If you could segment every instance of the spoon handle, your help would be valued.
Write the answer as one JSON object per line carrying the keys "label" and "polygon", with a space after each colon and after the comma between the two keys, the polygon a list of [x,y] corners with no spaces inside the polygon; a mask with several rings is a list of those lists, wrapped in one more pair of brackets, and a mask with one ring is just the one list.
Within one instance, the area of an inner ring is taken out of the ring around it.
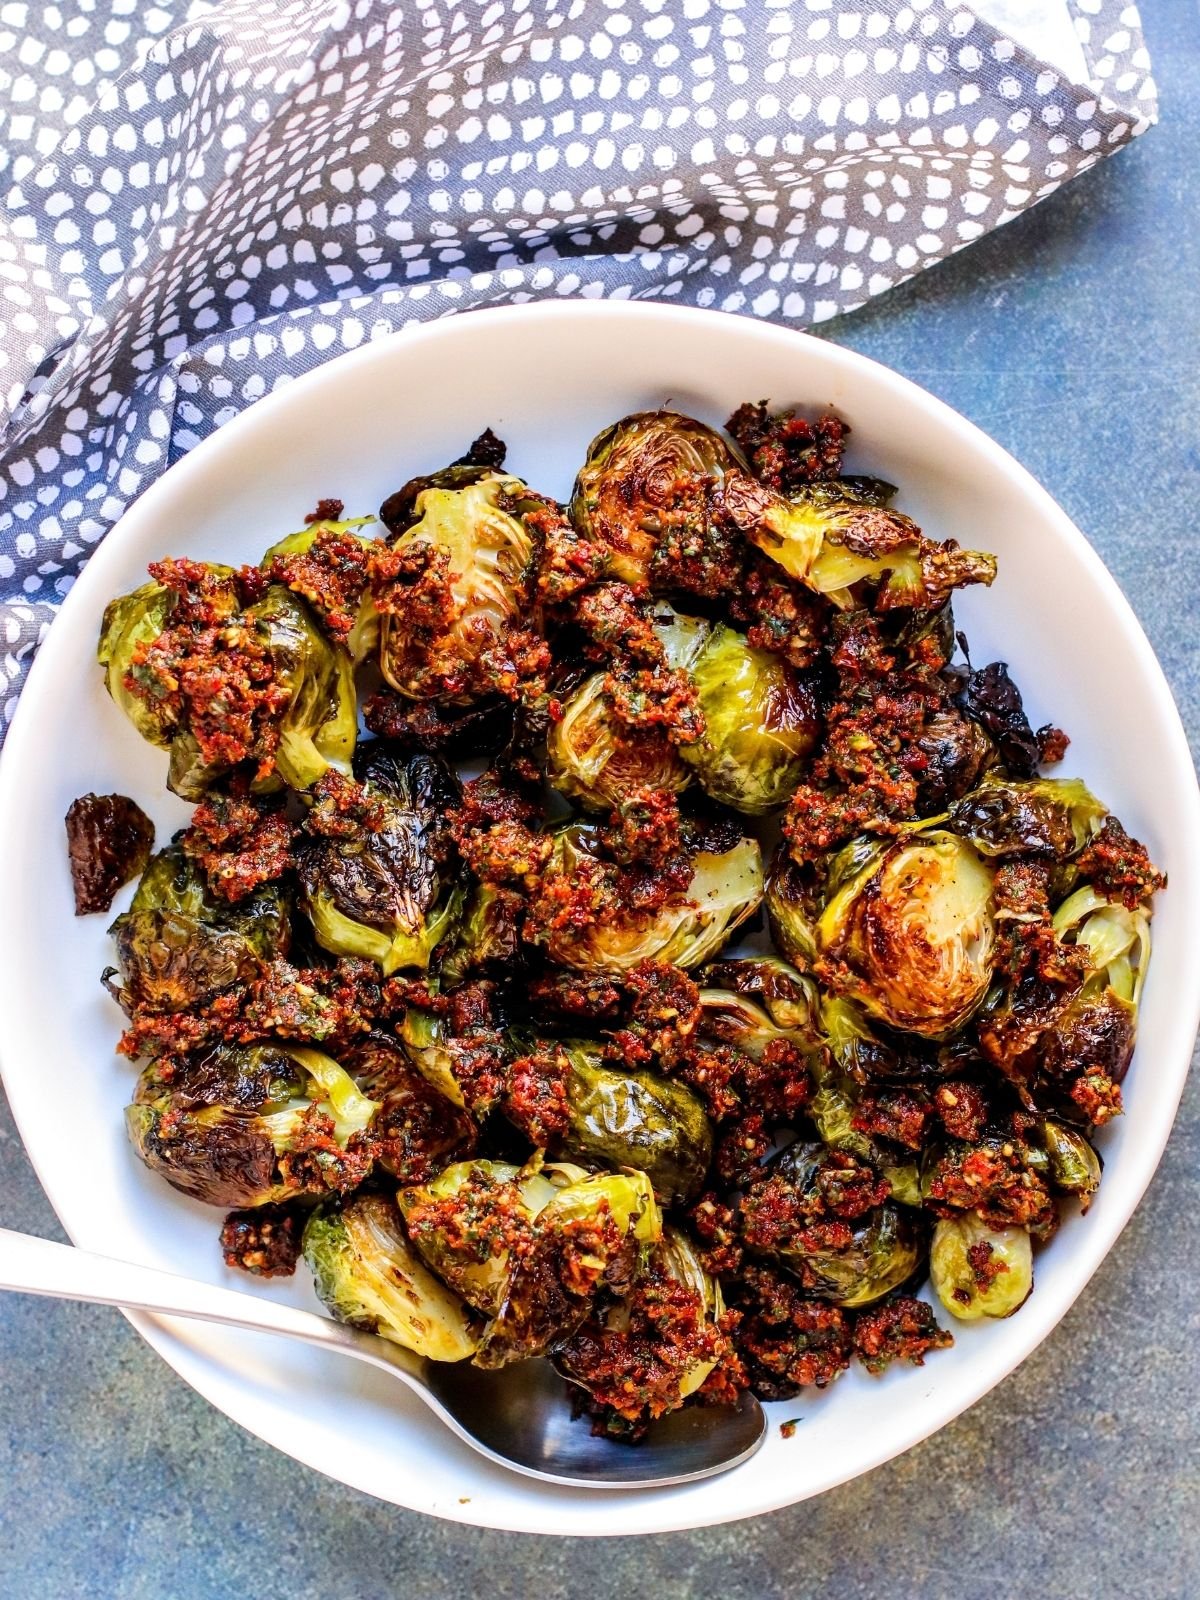
{"label": "spoon handle", "polygon": [[[357,1354],[366,1354],[363,1336],[318,1314],[130,1262],[116,1260],[36,1237],[0,1228],[0,1289],[92,1302],[219,1323],[247,1329],[275,1333]],[[398,1347],[388,1364],[396,1367],[407,1366]],[[420,1363],[414,1356],[410,1370],[416,1375]]]}

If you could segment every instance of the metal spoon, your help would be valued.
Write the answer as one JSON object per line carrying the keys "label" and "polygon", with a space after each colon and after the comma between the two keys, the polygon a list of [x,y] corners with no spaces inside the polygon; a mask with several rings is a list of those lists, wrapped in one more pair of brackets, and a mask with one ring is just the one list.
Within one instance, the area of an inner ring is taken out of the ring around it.
{"label": "metal spoon", "polygon": [[497,1372],[479,1370],[468,1363],[431,1363],[389,1341],[310,1312],[0,1228],[0,1289],[107,1304],[272,1333],[357,1357],[398,1377],[460,1438],[485,1457],[522,1474],[560,1484],[590,1488],[651,1488],[687,1483],[728,1470],[751,1457],[766,1438],[766,1418],[754,1397],[744,1392],[736,1406],[687,1408],[654,1423],[642,1445],[634,1447],[592,1437],[585,1422],[572,1422],[562,1379],[546,1361],[527,1361]]}

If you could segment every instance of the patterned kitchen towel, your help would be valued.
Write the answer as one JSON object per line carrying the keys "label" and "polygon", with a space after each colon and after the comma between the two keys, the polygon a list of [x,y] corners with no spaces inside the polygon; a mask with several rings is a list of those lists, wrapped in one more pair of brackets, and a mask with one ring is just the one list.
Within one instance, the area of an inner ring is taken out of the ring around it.
{"label": "patterned kitchen towel", "polygon": [[[282,382],[365,340],[454,311],[552,296],[664,298],[805,325],[848,311],[999,226],[1153,122],[1156,96],[1134,6],[1110,0],[866,0],[194,0],[190,7],[101,0],[75,7],[0,0],[0,423],[0,647],[5,728],[31,654],[88,553],[137,494],[199,439]],[[1046,29],[1040,56],[1016,41],[1052,12],[1074,29]]]}

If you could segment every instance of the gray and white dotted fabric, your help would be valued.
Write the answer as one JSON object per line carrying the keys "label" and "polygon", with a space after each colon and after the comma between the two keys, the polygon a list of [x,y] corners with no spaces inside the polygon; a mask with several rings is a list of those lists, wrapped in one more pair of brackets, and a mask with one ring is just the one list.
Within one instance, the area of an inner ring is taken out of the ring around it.
{"label": "gray and white dotted fabric", "polygon": [[855,307],[1001,225],[1155,121],[1155,90],[1135,8],[1115,0],[1062,0],[1079,66],[1049,65],[987,19],[1019,0],[979,0],[977,10],[942,0],[420,0],[206,0],[146,7],[143,0],[79,0],[77,7],[0,0],[0,628],[2,731],[34,649],[87,555],[136,495],[192,445],[258,398],[332,356],[411,323],[473,308],[559,296],[660,298],[808,326]]}

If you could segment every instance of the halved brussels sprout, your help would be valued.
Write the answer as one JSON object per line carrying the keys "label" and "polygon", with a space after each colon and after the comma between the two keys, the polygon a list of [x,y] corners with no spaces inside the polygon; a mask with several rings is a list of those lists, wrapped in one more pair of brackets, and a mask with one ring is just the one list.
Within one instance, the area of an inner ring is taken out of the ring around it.
{"label": "halved brussels sprout", "polygon": [[374,1333],[434,1361],[462,1361],[472,1356],[477,1344],[474,1319],[453,1293],[428,1270],[407,1241],[396,1206],[383,1196],[363,1193],[340,1208],[328,1205],[312,1213],[303,1235],[303,1255],[313,1275],[315,1292],[336,1320]]}
{"label": "halved brussels sprout", "polygon": [[1100,826],[1108,812],[1081,780],[1044,778],[1017,781],[988,774],[980,785],[957,802],[949,814],[947,826],[969,839],[978,852],[986,856],[1034,855],[1064,861],[1076,855]]}
{"label": "halved brussels sprout", "polygon": [[421,753],[399,758],[379,742],[366,746],[355,765],[368,795],[381,813],[377,827],[349,820],[340,836],[310,838],[301,853],[299,866],[304,905],[319,945],[333,953],[375,960],[387,976],[402,968],[427,969],[436,946],[453,929],[464,893],[444,869],[446,816],[459,794],[452,772],[439,759]]}
{"label": "halved brussels sprout", "polygon": [[116,918],[109,930],[116,942],[121,989],[110,989],[125,1007],[167,1014],[199,1007],[232,985],[252,980],[271,957],[286,955],[291,936],[288,900],[278,885],[266,885],[237,906],[213,899],[199,869],[178,843],[173,843],[152,857],[137,887],[129,910]]}
{"label": "halved brussels sprout", "polygon": [[712,514],[711,492],[729,470],[745,470],[734,450],[717,432],[694,419],[666,410],[630,415],[607,428],[593,440],[575,484],[569,509],[572,522],[581,535],[607,551],[610,575],[635,585],[648,583],[653,556],[666,529],[683,527],[703,540]]}
{"label": "halved brussels sprout", "polygon": [[[152,1063],[142,1074],[125,1118],[128,1134],[143,1162],[180,1190],[210,1204],[228,1207],[251,1207],[303,1194],[320,1194],[361,1181],[370,1163],[346,1155],[351,1139],[368,1128],[379,1107],[359,1091],[347,1073],[327,1055],[309,1048],[266,1046],[221,1046],[182,1063]],[[314,1113],[324,1120],[314,1127]]]}
{"label": "halved brussels sprout", "polygon": [[531,1164],[524,1168],[498,1161],[478,1160],[455,1163],[427,1184],[402,1188],[397,1199],[411,1242],[431,1268],[468,1304],[491,1317],[500,1309],[509,1280],[513,1247],[529,1248],[534,1220],[566,1183],[588,1176],[582,1168]]}
{"label": "halved brussels sprout", "polygon": [[937,1221],[930,1247],[930,1275],[933,1286],[946,1310],[961,1320],[1009,1317],[1021,1307],[1033,1289],[1032,1247],[1029,1233],[1023,1227],[990,1228],[972,1211],[959,1216]]}
{"label": "halved brussels sprout", "polygon": [[246,614],[264,640],[272,658],[277,685],[289,696],[280,720],[275,762],[277,775],[255,786],[262,791],[279,785],[280,780],[293,790],[307,790],[331,768],[348,775],[357,737],[357,705],[352,662],[347,652],[334,645],[323,633],[309,607],[286,587],[274,583]]}
{"label": "halved brussels sprout", "polygon": [[598,1292],[612,1280],[628,1281],[643,1247],[655,1243],[662,1235],[662,1221],[649,1180],[642,1172],[593,1174],[562,1187],[536,1216],[534,1246],[514,1263],[498,1310],[485,1330],[474,1361],[490,1369],[546,1352],[552,1345],[566,1339],[588,1315]]}
{"label": "halved brussels sprout", "polygon": [[[654,912],[614,910],[606,919],[580,928],[568,927],[553,930],[545,936],[545,950],[554,963],[586,971],[624,972],[649,959],[689,968],[701,965],[728,941],[735,929],[758,908],[763,891],[761,852],[756,839],[745,837],[725,851],[700,851],[694,856],[692,877],[685,891]],[[569,880],[591,853],[588,830],[572,825],[557,833],[550,871]]]}
{"label": "halved brussels sprout", "polygon": [[[920,1231],[909,1213],[886,1201],[839,1227],[850,1234],[844,1243],[819,1226],[809,1228],[804,1220],[810,1202],[821,1217],[820,1186],[833,1158],[823,1144],[798,1141],[772,1158],[743,1200],[742,1235],[750,1251],[788,1266],[812,1294],[848,1308],[872,1303],[900,1285],[914,1273],[924,1253]],[[795,1205],[798,1213],[794,1227],[780,1227],[778,1219]]]}
{"label": "halved brussels sprout", "polygon": [[[819,1003],[815,985],[781,961],[747,959],[722,962],[703,973],[706,984],[699,992],[701,1016],[697,1031],[703,1036],[727,1044],[758,1062],[772,1044],[782,1040],[799,1048],[808,1057],[819,1041]],[[742,993],[732,986],[737,982],[746,986]]]}
{"label": "halved brussels sprout", "polygon": [[691,781],[691,774],[681,759],[678,749],[663,736],[653,731],[628,732],[616,722],[605,686],[606,673],[597,673],[586,680],[564,703],[562,719],[552,724],[547,740],[547,773],[553,786],[591,810],[613,810],[633,788],[648,787],[677,793]]}
{"label": "halved brussels sprout", "polygon": [[704,716],[705,732],[700,741],[680,747],[680,757],[694,769],[701,785],[715,799],[748,815],[763,815],[782,806],[797,786],[818,733],[817,701],[812,686],[776,654],[751,647],[744,635],[720,623],[713,628],[689,669]]}
{"label": "halved brussels sprout", "polygon": [[982,1002],[990,985],[995,938],[992,904],[992,871],[963,838],[936,829],[884,844],[874,844],[859,857],[849,845],[856,867],[827,899],[814,928],[815,942],[830,986],[894,1028],[930,1038],[944,1037],[960,1027]]}
{"label": "halved brussels sprout", "polygon": [[535,543],[523,520],[523,507],[540,505],[519,478],[476,468],[461,468],[453,486],[440,486],[436,480],[422,480],[406,509],[384,518],[400,531],[392,546],[399,551],[427,551],[433,563],[443,563],[448,599],[440,632],[419,634],[403,614],[384,613],[381,626],[380,663],[383,676],[392,687],[412,699],[444,698],[456,704],[468,704],[475,694],[474,673],[483,652],[496,643],[524,611]]}
{"label": "halved brussels sprout", "polygon": [[648,1071],[624,1072],[603,1064],[599,1047],[572,1040],[562,1045],[570,1063],[567,1091],[569,1130],[564,1141],[567,1153],[645,1172],[659,1197],[666,1206],[694,1198],[702,1186],[712,1157],[712,1131],[700,1100],[683,1085]]}

